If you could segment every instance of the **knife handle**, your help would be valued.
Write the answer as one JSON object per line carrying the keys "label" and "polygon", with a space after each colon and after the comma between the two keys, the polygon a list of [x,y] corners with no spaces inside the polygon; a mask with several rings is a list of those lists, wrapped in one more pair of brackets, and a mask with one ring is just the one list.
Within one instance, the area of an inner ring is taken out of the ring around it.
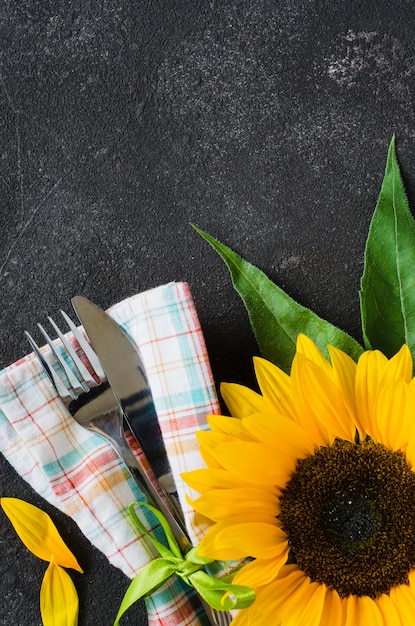
{"label": "knife handle", "polygon": [[[185,531],[185,525],[184,518],[174,479],[165,447],[157,415],[149,386],[141,385],[141,390],[135,394],[123,399],[122,404],[124,416],[124,430],[128,429],[135,438],[155,476],[157,482],[166,500],[170,506],[176,518]],[[141,375],[142,380],[146,380],[142,370]]]}

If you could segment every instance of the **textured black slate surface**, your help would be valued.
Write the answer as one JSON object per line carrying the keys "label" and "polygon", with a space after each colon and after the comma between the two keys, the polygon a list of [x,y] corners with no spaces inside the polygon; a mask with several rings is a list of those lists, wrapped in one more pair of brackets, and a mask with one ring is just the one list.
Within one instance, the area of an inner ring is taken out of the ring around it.
{"label": "textured black slate surface", "polygon": [[[206,338],[215,379],[252,383],[251,354],[258,352],[241,302],[234,293],[224,265],[189,226],[196,223],[260,267],[291,295],[360,340],[358,291],[366,235],[382,179],[388,144],[393,133],[397,136],[398,153],[411,206],[415,206],[415,139],[414,124],[415,46],[413,32],[415,5],[410,0],[329,2],[293,0],[185,1],[168,2],[85,0],[72,1],[0,0],[0,201],[1,367],[26,354],[23,330],[69,306],[70,298],[79,292],[105,307],[137,292],[175,279],[189,282]],[[70,546],[81,556],[86,575],[74,577],[81,596],[80,626],[110,626],[128,581],[79,535],[75,525],[39,499],[1,457],[0,495],[24,497],[50,511]],[[38,593],[44,566],[25,552],[3,517],[1,524],[0,624],[6,626],[39,626]],[[147,623],[140,604],[124,618],[124,625]]]}

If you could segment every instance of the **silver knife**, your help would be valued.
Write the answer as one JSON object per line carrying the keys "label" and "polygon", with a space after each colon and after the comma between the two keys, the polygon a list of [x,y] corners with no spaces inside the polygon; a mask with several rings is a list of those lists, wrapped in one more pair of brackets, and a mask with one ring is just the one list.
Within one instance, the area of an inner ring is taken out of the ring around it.
{"label": "silver knife", "polygon": [[138,349],[123,329],[105,312],[85,297],[75,296],[72,300],[73,307],[100,361],[109,383],[123,411],[127,425],[135,437],[176,517],[184,529],[184,522],[174,480],[162,437],[160,427],[144,365]]}

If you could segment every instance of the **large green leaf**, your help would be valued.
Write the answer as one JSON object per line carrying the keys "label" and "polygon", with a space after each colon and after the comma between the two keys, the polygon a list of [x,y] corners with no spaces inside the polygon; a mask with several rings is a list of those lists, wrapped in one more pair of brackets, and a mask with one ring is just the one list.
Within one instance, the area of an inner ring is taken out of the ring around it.
{"label": "large green leaf", "polygon": [[263,272],[240,257],[229,248],[198,228],[194,226],[195,230],[205,239],[222,258],[226,264],[230,272],[233,284],[243,301],[247,310],[252,327],[262,355],[285,371],[289,373],[296,348],[296,341],[298,334],[303,333],[310,337],[325,355],[328,355],[327,345],[330,344],[343,350],[356,360],[362,351],[361,346],[348,335],[296,302],[269,279]]}
{"label": "large green leaf", "polygon": [[385,174],[380,193],[370,227],[366,246],[364,272],[362,278],[360,295],[363,332],[365,347],[380,350],[390,357],[399,350],[403,343],[408,343],[413,356],[415,356],[415,222],[410,212],[395,153],[395,142],[393,137],[389,148]]}

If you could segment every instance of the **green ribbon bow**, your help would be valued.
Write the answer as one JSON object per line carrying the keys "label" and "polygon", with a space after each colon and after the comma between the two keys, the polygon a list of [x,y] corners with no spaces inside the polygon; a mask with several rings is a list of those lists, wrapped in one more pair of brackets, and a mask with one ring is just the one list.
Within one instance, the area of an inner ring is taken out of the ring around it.
{"label": "green ribbon bow", "polygon": [[[177,575],[188,585],[195,588],[201,597],[214,609],[226,611],[232,609],[245,608],[252,604],[255,599],[255,593],[251,588],[230,583],[232,575],[216,578],[205,571],[204,566],[215,563],[212,559],[198,556],[197,547],[193,547],[183,555],[164,515],[157,509],[145,502],[135,502],[128,507],[130,515],[140,531],[144,533],[155,547],[161,556],[147,564],[131,582],[124,596],[113,626],[118,626],[121,618],[128,608],[141,598],[152,593],[166,581],[170,576]],[[137,516],[135,510],[135,505],[144,506],[154,514],[163,528],[169,547],[163,544],[145,528]]]}

